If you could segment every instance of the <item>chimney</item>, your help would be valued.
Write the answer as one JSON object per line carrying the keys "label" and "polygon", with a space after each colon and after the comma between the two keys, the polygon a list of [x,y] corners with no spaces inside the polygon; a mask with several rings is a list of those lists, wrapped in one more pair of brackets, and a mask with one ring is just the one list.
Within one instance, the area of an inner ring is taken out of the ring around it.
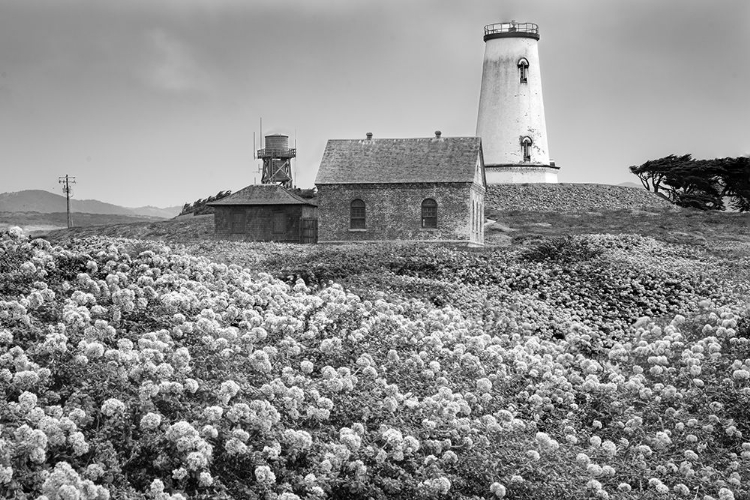
{"label": "chimney", "polygon": [[372,132],[367,132],[366,134],[367,140],[372,140],[373,135]]}

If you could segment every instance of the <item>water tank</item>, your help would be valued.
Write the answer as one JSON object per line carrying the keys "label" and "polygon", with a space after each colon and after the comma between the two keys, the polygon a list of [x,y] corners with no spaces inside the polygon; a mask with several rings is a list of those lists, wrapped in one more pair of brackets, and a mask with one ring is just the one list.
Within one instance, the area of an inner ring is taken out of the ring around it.
{"label": "water tank", "polygon": [[265,148],[268,150],[285,150],[289,149],[289,139],[288,135],[276,134],[265,136]]}

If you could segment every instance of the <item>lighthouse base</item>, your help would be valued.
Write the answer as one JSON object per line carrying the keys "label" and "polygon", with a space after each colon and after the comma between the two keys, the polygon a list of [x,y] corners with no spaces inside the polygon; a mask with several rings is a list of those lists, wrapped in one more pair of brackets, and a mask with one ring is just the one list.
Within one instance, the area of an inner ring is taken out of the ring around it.
{"label": "lighthouse base", "polygon": [[529,165],[508,164],[504,165],[485,165],[485,171],[486,181],[488,185],[503,184],[543,183],[558,183],[558,175],[559,167],[546,165]]}

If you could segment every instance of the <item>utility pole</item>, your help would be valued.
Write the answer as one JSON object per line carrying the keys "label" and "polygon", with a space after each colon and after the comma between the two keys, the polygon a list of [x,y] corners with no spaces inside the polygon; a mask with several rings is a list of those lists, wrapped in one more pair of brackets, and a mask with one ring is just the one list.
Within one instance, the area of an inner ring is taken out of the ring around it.
{"label": "utility pole", "polygon": [[67,227],[71,229],[72,225],[70,211],[70,201],[71,189],[70,184],[76,184],[75,177],[69,177],[67,174],[63,177],[59,177],[59,183],[63,184],[63,191],[66,195],[67,215]]}

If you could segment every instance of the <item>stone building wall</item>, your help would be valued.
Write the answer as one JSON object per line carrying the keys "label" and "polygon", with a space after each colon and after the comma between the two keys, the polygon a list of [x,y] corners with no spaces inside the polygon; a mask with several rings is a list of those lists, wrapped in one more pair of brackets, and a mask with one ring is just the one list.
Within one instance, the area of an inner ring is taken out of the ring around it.
{"label": "stone building wall", "polygon": [[317,218],[317,211],[315,207],[303,205],[237,205],[235,206],[216,206],[214,215],[215,225],[215,234],[218,238],[245,241],[270,241],[294,243],[300,242],[300,218]]}
{"label": "stone building wall", "polygon": [[[473,228],[472,211],[473,200],[484,200],[484,188],[470,183],[420,183],[416,184],[350,184],[318,185],[319,232],[317,240],[321,243],[333,243],[359,241],[394,241],[401,240],[424,241],[438,241],[482,245],[483,233]],[[438,204],[437,229],[422,228],[421,205],[426,198],[433,198]],[[364,200],[366,207],[366,229],[350,229],[350,212],[351,202],[356,199]]]}

